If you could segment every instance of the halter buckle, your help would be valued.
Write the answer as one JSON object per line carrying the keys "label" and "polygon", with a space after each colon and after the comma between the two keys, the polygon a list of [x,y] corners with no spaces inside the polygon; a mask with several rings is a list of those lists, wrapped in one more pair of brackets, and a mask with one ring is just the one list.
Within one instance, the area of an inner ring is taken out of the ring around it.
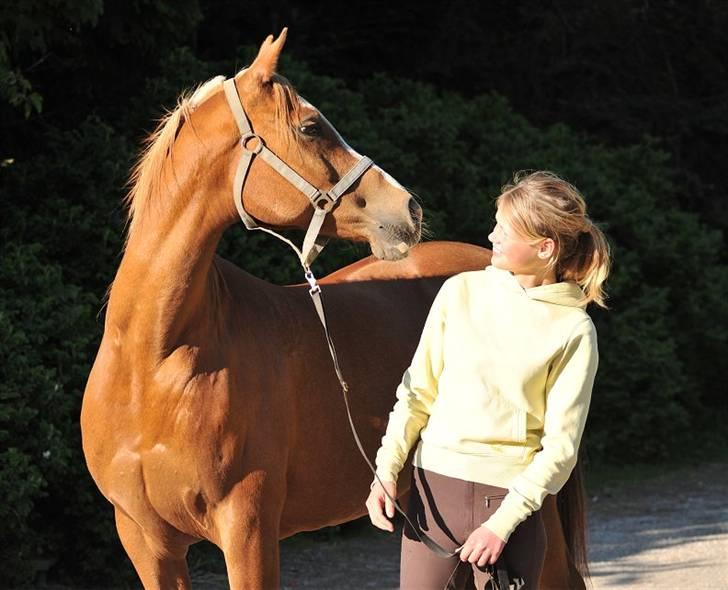
{"label": "halter buckle", "polygon": [[[264,146],[264,142],[262,138],[255,133],[251,131],[242,136],[240,140],[240,144],[243,150],[244,150],[255,155],[259,154],[262,150]],[[248,144],[252,140],[256,140],[257,142],[251,149]]]}
{"label": "halter buckle", "polygon": [[307,270],[304,274],[305,277],[310,286],[309,293],[313,295],[321,292],[320,286],[319,286],[315,277],[311,271]]}
{"label": "halter buckle", "polygon": [[328,193],[319,191],[311,200],[314,208],[321,209],[328,213],[331,211],[336,202]]}

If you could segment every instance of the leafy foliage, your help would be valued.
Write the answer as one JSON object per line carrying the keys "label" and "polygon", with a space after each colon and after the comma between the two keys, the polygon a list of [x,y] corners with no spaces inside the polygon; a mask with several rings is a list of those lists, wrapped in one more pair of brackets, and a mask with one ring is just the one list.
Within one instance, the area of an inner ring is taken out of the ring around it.
{"label": "leafy foliage", "polygon": [[0,341],[0,485],[4,501],[0,507],[0,539],[3,579],[19,582],[32,575],[35,560],[48,557],[62,567],[75,562],[76,555],[85,555],[87,567],[100,568],[103,562],[92,558],[100,546],[89,544],[98,533],[111,534],[110,522],[99,528],[99,502],[87,475],[81,454],[78,415],[82,386],[88,372],[89,354],[98,335],[94,317],[98,299],[93,293],[64,281],[61,267],[47,259],[40,244],[9,243],[5,245],[0,263],[0,329],[4,337]]}

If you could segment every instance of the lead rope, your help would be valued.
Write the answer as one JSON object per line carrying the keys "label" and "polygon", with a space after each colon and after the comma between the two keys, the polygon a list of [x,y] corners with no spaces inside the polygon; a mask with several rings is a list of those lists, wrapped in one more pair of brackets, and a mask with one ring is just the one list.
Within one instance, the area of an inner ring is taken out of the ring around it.
{"label": "lead rope", "polygon": [[340,367],[335,347],[328,328],[322,301],[321,289],[315,277],[309,268],[304,267],[306,279],[310,286],[309,293],[323,328],[336,374],[341,386],[348,420],[352,434],[359,451],[373,475],[381,486],[383,491],[394,507],[404,518],[420,541],[438,556],[448,559],[457,555],[462,547],[457,548],[454,552],[449,552],[442,547],[425,533],[420,531],[411,521],[396,499],[388,493],[363,447],[352,417],[348,395],[349,388],[343,377]]}
{"label": "lead rope", "polygon": [[[341,386],[349,425],[356,444],[361,455],[387,497],[392,503],[394,507],[404,518],[414,533],[423,544],[439,557],[447,559],[457,556],[463,546],[458,547],[454,552],[449,552],[417,527],[411,521],[396,499],[388,493],[364,449],[353,420],[348,396],[349,388],[343,377],[334,343],[328,328],[323,305],[321,288],[309,267],[304,266],[304,275],[310,287],[309,292],[323,328],[336,374]],[[501,554],[494,565],[487,569],[491,577],[488,583],[495,590],[510,590],[510,577]],[[462,561],[458,560],[444,587],[446,590]],[[523,585],[523,579],[515,578],[515,590],[519,590]]]}
{"label": "lead rope", "polygon": [[[233,183],[233,198],[239,214],[247,229],[265,231],[287,243],[296,253],[303,268],[305,277],[310,286],[309,291],[324,331],[336,374],[341,385],[349,424],[359,451],[387,496],[421,541],[440,557],[450,558],[456,555],[460,548],[453,552],[448,552],[425,534],[421,536],[397,502],[385,489],[363,447],[354,424],[348,397],[348,386],[343,378],[334,344],[328,329],[321,297],[321,290],[309,266],[325,244],[317,238],[325,216],[342,195],[372,164],[371,158],[363,157],[328,191],[322,192],[304,179],[267,148],[262,138],[254,132],[245,112],[233,77],[223,83],[224,93],[241,135],[240,143],[242,152]],[[242,201],[243,186],[255,155],[260,157],[289,182],[308,197],[314,208],[314,214],[301,251],[289,240],[267,228],[259,226],[245,210]]]}

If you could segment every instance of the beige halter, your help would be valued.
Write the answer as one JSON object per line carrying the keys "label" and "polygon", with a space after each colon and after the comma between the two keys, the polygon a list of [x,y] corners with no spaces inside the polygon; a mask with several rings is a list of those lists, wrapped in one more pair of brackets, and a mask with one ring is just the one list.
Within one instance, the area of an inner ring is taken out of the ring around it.
{"label": "beige halter", "polygon": [[[243,108],[234,79],[228,79],[223,84],[225,95],[241,134],[242,155],[236,171],[233,187],[233,195],[237,210],[247,229],[264,231],[287,243],[297,254],[305,271],[309,273],[310,265],[326,244],[327,239],[320,236],[319,233],[327,213],[331,211],[338,200],[372,165],[372,160],[363,156],[332,188],[326,191],[317,188],[304,179],[269,149],[265,144],[262,138],[253,131]],[[242,201],[242,193],[247,174],[254,156],[259,156],[291,184],[305,195],[310,201],[315,210],[300,251],[290,240],[267,228],[259,226],[245,210]]]}

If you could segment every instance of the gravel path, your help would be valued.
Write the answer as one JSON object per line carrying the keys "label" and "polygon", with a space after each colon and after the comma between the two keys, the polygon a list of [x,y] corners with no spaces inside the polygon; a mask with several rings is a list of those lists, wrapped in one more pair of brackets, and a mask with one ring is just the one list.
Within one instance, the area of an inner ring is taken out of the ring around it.
{"label": "gravel path", "polygon": [[603,494],[590,500],[590,556],[593,587],[597,590],[617,588],[638,589],[664,589],[678,587],[701,589],[728,589],[728,465],[716,463],[641,482],[604,490]]}

